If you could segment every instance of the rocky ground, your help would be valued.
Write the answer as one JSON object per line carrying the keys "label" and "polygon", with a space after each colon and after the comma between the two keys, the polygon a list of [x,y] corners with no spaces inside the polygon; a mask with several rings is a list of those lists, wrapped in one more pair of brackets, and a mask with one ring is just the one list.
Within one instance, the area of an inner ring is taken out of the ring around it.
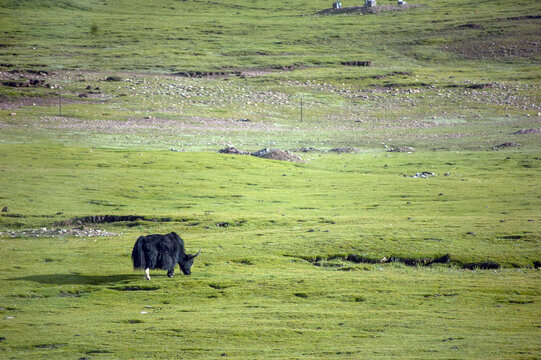
{"label": "rocky ground", "polygon": [[105,230],[85,228],[85,227],[68,229],[62,228],[44,228],[19,230],[11,230],[0,232],[0,237],[34,238],[39,237],[105,237],[122,235],[119,233],[112,233]]}
{"label": "rocky ground", "polygon": [[[379,144],[383,143],[417,147],[419,141],[452,140],[471,136],[469,131],[456,125],[508,117],[517,125],[509,131],[509,135],[536,135],[537,124],[541,118],[541,85],[530,82],[483,82],[450,78],[444,83],[418,81],[418,74],[412,71],[394,71],[372,75],[358,75],[359,81],[367,81],[368,85],[356,87],[345,83],[308,80],[279,79],[271,85],[260,85],[267,73],[253,73],[251,78],[242,78],[234,74],[229,77],[192,77],[135,73],[120,73],[116,75],[89,71],[58,71],[50,72],[12,70],[0,72],[0,110],[7,111],[0,121],[0,127],[5,133],[24,134],[34,132],[73,139],[73,135],[93,139],[88,135],[109,136],[108,140],[121,147],[133,143],[136,134],[138,143],[154,144],[165,141],[167,149],[181,151],[192,146],[202,146],[207,149],[228,144],[251,147],[250,151],[263,147],[288,149],[315,146],[326,152],[333,148],[361,147],[367,140]],[[407,136],[415,142],[399,144],[395,142],[400,130],[420,130]],[[55,112],[59,107],[59,90],[65,108],[61,116]],[[302,97],[305,123],[298,122]],[[499,143],[480,144],[491,148]],[[258,139],[247,145],[246,138]],[[295,140],[305,135],[306,141]],[[327,139],[321,138],[320,134],[327,134]],[[516,132],[520,126],[524,132]]]}
{"label": "rocky ground", "polygon": [[279,149],[273,149],[265,148],[255,152],[251,153],[247,151],[238,149],[233,146],[227,146],[227,147],[218,151],[219,153],[239,155],[249,155],[261,158],[268,159],[286,161],[301,163],[304,162],[301,157],[288,151],[286,151]]}

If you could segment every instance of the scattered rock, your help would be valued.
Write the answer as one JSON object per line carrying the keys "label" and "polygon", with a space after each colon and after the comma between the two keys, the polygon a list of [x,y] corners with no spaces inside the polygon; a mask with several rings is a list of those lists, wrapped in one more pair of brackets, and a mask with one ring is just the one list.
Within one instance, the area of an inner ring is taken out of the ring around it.
{"label": "scattered rock", "polygon": [[300,148],[293,149],[290,151],[297,152],[301,152],[305,153],[312,152],[316,152],[321,151],[313,147],[302,147]]}
{"label": "scattered rock", "polygon": [[437,176],[437,174],[433,172],[424,171],[420,173],[418,172],[414,175],[410,175],[404,174],[403,177],[420,178],[425,178]]}
{"label": "scattered rock", "polygon": [[250,152],[238,149],[233,146],[229,145],[227,147],[218,151],[220,153],[226,154],[243,155],[250,155]]}
{"label": "scattered rock", "polygon": [[270,153],[271,151],[271,149],[267,148],[265,148],[258,151],[251,153],[252,156],[261,157]]}
{"label": "scattered rock", "polygon": [[122,81],[122,77],[118,76],[110,76],[106,78],[105,81],[114,82],[118,82]]}
{"label": "scattered rock", "polygon": [[306,66],[301,63],[293,63],[295,64],[287,65],[279,65],[273,66],[270,68],[274,69],[286,71],[290,71],[298,69],[302,69],[306,67]]}
{"label": "scattered rock", "polygon": [[363,66],[367,67],[371,66],[371,61],[348,61],[344,62],[341,62],[341,65],[350,66]]}
{"label": "scattered rock", "polygon": [[261,158],[277,160],[295,162],[303,162],[303,160],[298,156],[288,151],[277,149],[273,149],[265,148],[255,152],[251,153],[250,152],[238,149],[230,145],[225,148],[218,151],[219,153],[239,155],[250,155]]}
{"label": "scattered rock", "polygon": [[356,153],[360,152],[360,150],[356,148],[350,147],[342,147],[338,148],[333,148],[329,151],[331,152],[342,153]]}
{"label": "scattered rock", "polygon": [[465,88],[472,89],[479,89],[492,88],[493,86],[492,84],[488,83],[484,83],[480,84],[472,84],[465,86]]}
{"label": "scattered rock", "polygon": [[22,81],[5,81],[4,80],[3,85],[9,87],[47,87],[48,84],[46,84],[45,80],[37,79],[30,79],[24,82]]}
{"label": "scattered rock", "polygon": [[411,152],[415,150],[411,147],[405,147],[407,146],[402,147],[398,146],[400,147],[393,147],[388,149],[387,152]]}
{"label": "scattered rock", "polygon": [[266,159],[279,160],[284,161],[297,162],[299,163],[304,161],[297,155],[290,153],[290,152],[278,149],[270,149],[266,148],[261,150],[260,150],[251,154],[253,156]]}
{"label": "scattered rock", "polygon": [[210,77],[222,77],[237,76],[241,76],[243,72],[239,71],[182,71],[180,72],[174,73],[174,75],[185,77],[195,78]]}
{"label": "scattered rock", "polygon": [[96,229],[88,229],[83,227],[79,228],[71,229],[65,229],[61,228],[53,229],[49,229],[44,227],[39,229],[29,229],[18,231],[14,231],[10,230],[2,232],[0,232],[0,237],[24,238],[27,237],[35,238],[38,237],[63,237],[67,236],[80,237],[95,237],[118,236],[122,234],[118,233],[112,233],[104,230]]}

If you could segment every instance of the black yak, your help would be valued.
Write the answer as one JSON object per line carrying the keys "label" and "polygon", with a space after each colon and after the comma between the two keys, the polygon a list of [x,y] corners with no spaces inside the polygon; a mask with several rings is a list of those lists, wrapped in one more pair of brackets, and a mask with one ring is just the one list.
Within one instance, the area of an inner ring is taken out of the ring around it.
{"label": "black yak", "polygon": [[184,242],[174,231],[166,235],[157,234],[141,236],[137,239],[132,251],[132,258],[134,269],[145,269],[145,279],[150,280],[150,269],[160,269],[167,270],[168,277],[173,277],[174,271],[174,267],[178,264],[182,272],[186,275],[190,275],[192,266],[195,258],[201,253],[201,249],[194,255],[185,253]]}

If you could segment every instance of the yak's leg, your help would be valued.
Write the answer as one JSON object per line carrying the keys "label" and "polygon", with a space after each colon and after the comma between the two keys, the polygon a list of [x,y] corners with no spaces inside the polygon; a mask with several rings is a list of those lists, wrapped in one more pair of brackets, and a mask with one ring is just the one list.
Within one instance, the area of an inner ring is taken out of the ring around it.
{"label": "yak's leg", "polygon": [[145,270],[145,279],[147,280],[151,280],[149,272],[149,270],[151,269],[147,268]]}
{"label": "yak's leg", "polygon": [[173,270],[169,270],[167,273],[167,275],[169,278],[173,278],[174,274],[174,268]]}

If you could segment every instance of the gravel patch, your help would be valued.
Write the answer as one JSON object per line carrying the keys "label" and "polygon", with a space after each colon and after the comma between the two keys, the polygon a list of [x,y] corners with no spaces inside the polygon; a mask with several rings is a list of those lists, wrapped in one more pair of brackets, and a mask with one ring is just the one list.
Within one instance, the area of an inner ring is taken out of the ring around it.
{"label": "gravel patch", "polygon": [[99,237],[118,236],[122,233],[115,233],[109,232],[105,230],[95,229],[82,228],[70,229],[59,228],[51,229],[45,227],[38,229],[28,229],[17,231],[11,230],[0,232],[0,237],[25,238],[29,237],[33,238],[42,237],[67,237],[65,236],[74,237]]}

